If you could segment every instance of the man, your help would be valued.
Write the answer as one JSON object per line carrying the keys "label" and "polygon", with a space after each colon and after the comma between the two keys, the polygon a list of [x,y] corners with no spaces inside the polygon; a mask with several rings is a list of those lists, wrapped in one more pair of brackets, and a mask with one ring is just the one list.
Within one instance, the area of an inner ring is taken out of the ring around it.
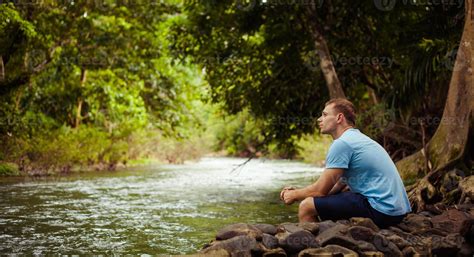
{"label": "man", "polygon": [[[345,99],[333,99],[327,102],[321,116],[318,120],[322,133],[331,135],[334,140],[328,152],[326,159],[326,166],[324,171],[316,182],[302,189],[296,189],[292,187],[285,187],[280,194],[280,198],[287,204],[291,204],[296,201],[300,201],[298,216],[300,222],[315,222],[318,215],[321,220],[330,219],[334,220],[345,219],[352,217],[364,217],[371,218],[379,227],[384,228],[399,223],[411,209],[409,201],[403,184],[395,165],[384,148],[355,128],[355,109],[352,103]],[[345,190],[346,185],[351,191]]]}

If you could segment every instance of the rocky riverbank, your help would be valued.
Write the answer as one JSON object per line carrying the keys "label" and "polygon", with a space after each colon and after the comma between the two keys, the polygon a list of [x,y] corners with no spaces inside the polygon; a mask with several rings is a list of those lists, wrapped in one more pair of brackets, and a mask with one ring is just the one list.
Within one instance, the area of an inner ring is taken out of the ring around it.
{"label": "rocky riverbank", "polygon": [[215,240],[204,246],[200,253],[193,256],[265,256],[269,257],[292,256],[305,257],[328,256],[467,256],[471,257],[474,253],[474,204],[464,204],[447,207],[438,205],[432,210],[414,214],[409,214],[399,225],[385,229],[380,229],[368,218],[353,218],[349,220],[325,221],[318,223],[286,223],[277,225],[263,224],[233,224],[225,227],[218,231]]}

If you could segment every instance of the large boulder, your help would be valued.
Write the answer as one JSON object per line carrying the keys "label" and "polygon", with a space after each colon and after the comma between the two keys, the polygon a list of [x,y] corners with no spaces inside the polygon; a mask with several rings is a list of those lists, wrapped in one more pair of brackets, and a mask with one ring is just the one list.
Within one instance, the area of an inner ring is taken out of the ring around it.
{"label": "large boulder", "polygon": [[362,226],[352,226],[354,227],[350,227],[348,231],[351,237],[355,239],[355,240],[372,241],[375,234],[375,233],[372,229]]}
{"label": "large boulder", "polygon": [[298,257],[333,257],[331,256],[338,257],[342,256],[345,257],[358,257],[357,253],[351,250],[341,246],[337,245],[327,245],[326,247],[314,249],[315,248],[303,250],[299,253]]}
{"label": "large boulder", "polygon": [[230,253],[232,257],[237,256],[247,257],[251,257],[253,252],[259,252],[262,250],[258,247],[256,239],[252,237],[247,235],[237,236],[226,240],[213,242],[210,246],[200,251],[203,254],[208,254],[213,253],[217,250],[225,250]]}
{"label": "large boulder", "polygon": [[[321,233],[328,229],[333,227],[341,223],[337,223],[331,220],[326,220],[319,223],[319,233]],[[347,224],[342,224],[345,225],[349,225]]]}
{"label": "large boulder", "polygon": [[172,255],[175,257],[231,257],[231,254],[225,250],[223,249],[219,249],[217,250],[210,250],[206,253],[199,253],[188,255]]}
{"label": "large boulder", "polygon": [[350,219],[350,221],[352,226],[361,226],[369,228],[376,232],[380,231],[378,227],[371,219],[362,217],[354,217]]}
{"label": "large boulder", "polygon": [[375,234],[372,242],[375,247],[376,247],[378,251],[382,252],[386,257],[401,257],[404,255],[403,254],[400,250],[394,243],[390,241],[384,236],[379,234]]}
{"label": "large boulder", "polygon": [[352,250],[360,254],[364,252],[368,252],[377,251],[377,249],[373,245],[368,242],[359,240],[356,240],[348,236],[340,235],[336,235],[322,242],[322,246],[331,245],[339,245]]}
{"label": "large boulder", "polygon": [[303,223],[299,223],[298,226],[310,232],[314,235],[318,235],[320,224],[316,222],[305,222]]}
{"label": "large boulder", "polygon": [[275,235],[278,231],[277,232],[277,227],[273,225],[269,224],[254,224],[253,226],[258,229],[264,233],[272,235]]}
{"label": "large boulder", "polygon": [[275,236],[269,234],[265,234],[265,232],[262,237],[262,243],[265,247],[269,249],[273,249],[278,248],[279,245],[278,240]]}
{"label": "large boulder", "polygon": [[265,251],[262,256],[265,257],[287,257],[287,255],[283,248],[277,248],[276,249],[272,249],[268,251]]}
{"label": "large boulder", "polygon": [[433,227],[429,217],[424,216],[415,214],[409,214],[402,220],[401,224],[396,225],[403,230],[411,233],[420,230],[429,228]]}
{"label": "large boulder", "polygon": [[458,233],[462,235],[466,235],[469,231],[473,223],[474,219],[469,215],[461,211],[455,209],[451,209],[444,212],[440,215],[435,216],[431,218],[431,220],[433,227],[439,229],[448,233]]}
{"label": "large boulder", "polygon": [[238,236],[246,235],[255,238],[255,239],[260,241],[262,237],[263,232],[256,227],[252,225],[241,223],[236,223],[238,224],[233,224],[226,226],[217,232],[216,239],[219,240],[225,240]]}
{"label": "large boulder", "polygon": [[349,226],[341,224],[336,224],[335,222],[335,225],[331,227],[327,228],[321,232],[320,232],[318,236],[316,236],[316,241],[320,244],[322,245],[322,242],[324,242],[328,240],[330,238],[339,235],[346,235],[348,232]]}
{"label": "large boulder", "polygon": [[279,240],[279,245],[289,253],[296,253],[302,250],[309,248],[314,248],[319,247],[319,245],[316,241],[314,235],[310,232],[305,230],[301,230],[290,234],[281,240]]}
{"label": "large boulder", "polygon": [[468,176],[459,182],[459,189],[462,193],[460,201],[462,203],[466,201],[466,198],[469,198],[470,201],[474,201],[474,176]]}
{"label": "large boulder", "polygon": [[435,236],[431,237],[431,253],[435,256],[456,256],[460,250],[464,242],[464,238],[461,235],[457,234],[450,234],[445,237],[437,236]]}
{"label": "large boulder", "polygon": [[283,223],[278,226],[278,231],[286,231],[290,233],[293,233],[304,230],[298,223]]}

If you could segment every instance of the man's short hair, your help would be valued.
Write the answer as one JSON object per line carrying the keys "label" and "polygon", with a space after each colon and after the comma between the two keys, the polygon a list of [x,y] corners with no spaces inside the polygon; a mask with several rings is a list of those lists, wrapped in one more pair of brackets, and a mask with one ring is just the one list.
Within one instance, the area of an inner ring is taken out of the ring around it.
{"label": "man's short hair", "polygon": [[350,125],[355,126],[356,115],[355,110],[353,103],[346,99],[342,98],[335,98],[326,102],[325,106],[327,106],[330,104],[334,104],[334,108],[338,113],[342,113]]}

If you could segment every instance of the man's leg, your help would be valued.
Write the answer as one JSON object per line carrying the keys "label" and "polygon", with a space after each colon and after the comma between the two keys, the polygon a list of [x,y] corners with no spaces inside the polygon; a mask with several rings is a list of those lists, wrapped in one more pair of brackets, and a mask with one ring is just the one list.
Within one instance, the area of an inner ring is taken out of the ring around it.
{"label": "man's leg", "polygon": [[299,221],[300,223],[305,222],[316,222],[316,216],[318,215],[314,202],[314,198],[312,197],[307,197],[300,203],[298,213]]}

